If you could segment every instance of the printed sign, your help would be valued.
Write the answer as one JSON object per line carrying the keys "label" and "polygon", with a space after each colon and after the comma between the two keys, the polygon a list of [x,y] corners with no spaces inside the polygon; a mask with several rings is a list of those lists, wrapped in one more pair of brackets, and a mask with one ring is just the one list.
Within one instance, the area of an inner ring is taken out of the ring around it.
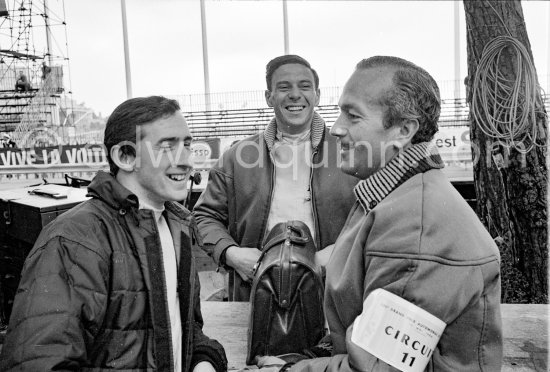
{"label": "printed sign", "polygon": [[[46,168],[53,165],[87,165],[91,167],[103,167],[107,165],[107,158],[105,148],[103,144],[89,144],[85,145],[64,145],[45,147],[23,148],[25,149],[13,148],[0,148],[0,166],[5,168],[14,167],[25,167]],[[214,138],[193,142],[192,147],[193,154],[196,162],[203,162],[210,159],[217,159],[220,154],[220,138]]]}
{"label": "printed sign", "polygon": [[466,127],[448,127],[442,128],[436,133],[432,142],[436,145],[444,162],[472,162],[472,155],[470,135],[470,128],[465,126]]}
{"label": "printed sign", "polygon": [[356,319],[353,326],[351,341],[355,344],[379,359],[404,372],[422,372],[428,363],[439,340],[446,326],[444,322],[421,308],[383,289],[377,289],[368,296],[363,305],[363,311]]}
{"label": "printed sign", "polygon": [[212,155],[212,149],[208,143],[206,142],[199,141],[197,142],[193,142],[192,147],[193,159],[196,164],[204,163],[207,160],[211,159]]}
{"label": "printed sign", "polygon": [[103,145],[95,144],[88,145],[63,145],[51,147],[37,147],[29,149],[6,148],[0,149],[0,167],[22,167],[27,166],[31,167],[44,168],[53,165],[58,165],[62,164],[75,165],[79,164],[93,166],[102,166],[108,163],[107,161]]}

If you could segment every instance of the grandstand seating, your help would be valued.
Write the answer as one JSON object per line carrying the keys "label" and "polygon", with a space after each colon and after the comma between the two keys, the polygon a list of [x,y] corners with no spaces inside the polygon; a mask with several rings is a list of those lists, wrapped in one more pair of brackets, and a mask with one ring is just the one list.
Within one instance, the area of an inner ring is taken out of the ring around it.
{"label": "grandstand seating", "polygon": [[[263,130],[274,115],[272,108],[265,108],[245,109],[190,112],[186,114],[186,118],[192,133],[196,139],[214,137],[231,137],[248,136]],[[454,127],[455,126],[465,126],[469,125],[468,118],[469,109],[464,99],[451,99],[442,101],[442,107],[439,124],[442,126]],[[335,122],[339,114],[339,109],[337,105],[320,105],[315,109],[325,120],[329,128]]]}
{"label": "grandstand seating", "polygon": [[[186,118],[192,133],[196,139],[210,138],[215,137],[221,138],[226,137],[243,137],[257,133],[265,128],[274,115],[272,108],[261,108],[190,112],[186,114]],[[464,97],[459,99],[446,99],[442,100],[441,111],[439,122],[439,127],[462,127],[469,126],[469,108]],[[325,120],[329,128],[335,122],[339,114],[339,109],[337,105],[320,105],[315,109]],[[543,96],[547,113],[550,110],[550,95]]]}
{"label": "grandstand seating", "polygon": [[52,66],[50,72],[45,80],[37,73],[30,74],[32,88],[27,91],[15,91],[14,89],[16,78],[15,70],[26,70],[22,68],[10,68],[0,67],[0,75],[2,78],[0,82],[0,133],[5,132],[14,132],[22,123],[32,121],[37,125],[43,125],[56,122],[58,115],[56,112],[56,100],[64,90],[63,87],[63,72],[61,66]]}
{"label": "grandstand seating", "polygon": [[32,89],[27,92],[16,92],[13,90],[4,90],[0,91],[0,132],[9,132],[14,131],[17,126],[20,122],[24,109],[28,106],[29,102],[36,93],[37,89]]}

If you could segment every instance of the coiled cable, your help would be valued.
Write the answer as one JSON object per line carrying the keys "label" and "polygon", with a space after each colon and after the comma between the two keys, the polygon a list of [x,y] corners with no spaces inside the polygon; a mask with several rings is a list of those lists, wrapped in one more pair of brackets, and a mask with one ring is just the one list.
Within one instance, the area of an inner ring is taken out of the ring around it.
{"label": "coiled cable", "polygon": [[[522,153],[528,152],[536,146],[542,146],[546,138],[545,129],[540,126],[540,114],[545,115],[541,96],[541,89],[537,82],[536,71],[527,49],[520,41],[510,36],[498,36],[489,42],[484,49],[472,85],[472,112],[473,118],[483,133],[489,137],[504,143],[508,148],[512,147]],[[501,59],[515,55],[515,79],[512,80],[501,71]],[[504,53],[507,48],[509,53]]]}

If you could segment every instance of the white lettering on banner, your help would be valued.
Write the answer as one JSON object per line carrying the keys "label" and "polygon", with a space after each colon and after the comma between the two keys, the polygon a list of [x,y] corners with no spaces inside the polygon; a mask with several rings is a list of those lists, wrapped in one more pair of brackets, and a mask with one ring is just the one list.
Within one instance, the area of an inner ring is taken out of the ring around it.
{"label": "white lettering on banner", "polygon": [[77,153],[77,162],[80,163],[86,163],[88,162],[88,158],[86,150],[82,151],[84,149],[79,149]]}
{"label": "white lettering on banner", "polygon": [[21,165],[26,163],[27,155],[26,151],[16,152],[17,161],[18,162],[16,163]]}
{"label": "white lettering on banner", "polygon": [[28,151],[24,150],[16,152],[9,151],[0,153],[0,163],[4,166],[14,166],[33,165],[36,160],[36,155],[35,150],[32,149]]}
{"label": "white lettering on banner", "polygon": [[93,159],[91,161],[94,163],[106,162],[107,160],[104,153],[103,148],[99,148],[95,147],[93,148],[88,148],[87,150],[89,154],[89,159]]}
{"label": "white lettering on banner", "polygon": [[33,165],[36,160],[36,154],[34,149],[29,149],[27,153],[27,164],[29,165]]}
{"label": "white lettering on banner", "polygon": [[75,148],[73,148],[69,150],[65,150],[65,153],[69,163],[72,164],[76,163],[76,155],[77,149]]}
{"label": "white lettering on banner", "polygon": [[101,163],[107,161],[103,148],[99,147],[92,148],[74,148],[65,150],[65,154],[67,158],[68,164],[74,164],[97,163]]}
{"label": "white lettering on banner", "polygon": [[92,144],[84,146],[74,145],[41,148],[41,147],[21,149],[4,149],[0,148],[0,167],[5,168],[19,168],[27,166],[38,169],[46,169],[52,166],[58,167],[65,164],[70,165],[80,165],[98,169],[107,166],[107,158],[104,146]]}
{"label": "white lettering on banner", "polygon": [[11,164],[11,152],[9,151],[4,153],[5,152],[0,153],[0,160],[2,161],[2,165],[5,166],[10,166]]}
{"label": "white lettering on banner", "polygon": [[44,167],[50,165],[61,164],[61,158],[59,150],[57,148],[50,151],[43,149],[41,152],[41,158],[43,162],[44,163],[40,165]]}
{"label": "white lettering on banner", "polygon": [[364,350],[388,364],[405,372],[422,372],[428,363],[446,326],[444,322],[421,308],[383,289],[377,289],[368,296],[363,305],[363,311],[356,319],[353,326],[351,341]]}

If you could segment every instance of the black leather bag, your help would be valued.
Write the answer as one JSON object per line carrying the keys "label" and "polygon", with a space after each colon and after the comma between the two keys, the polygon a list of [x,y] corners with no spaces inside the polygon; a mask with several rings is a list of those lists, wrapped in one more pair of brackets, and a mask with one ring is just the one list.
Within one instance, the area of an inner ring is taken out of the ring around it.
{"label": "black leather bag", "polygon": [[269,233],[256,266],[251,295],[251,312],[249,320],[247,364],[255,364],[255,356],[270,355],[274,356],[295,353],[302,354],[304,350],[315,346],[325,334],[323,304],[324,285],[321,272],[316,266],[314,260],[316,248],[308,227],[302,221],[290,221],[275,225]]}

